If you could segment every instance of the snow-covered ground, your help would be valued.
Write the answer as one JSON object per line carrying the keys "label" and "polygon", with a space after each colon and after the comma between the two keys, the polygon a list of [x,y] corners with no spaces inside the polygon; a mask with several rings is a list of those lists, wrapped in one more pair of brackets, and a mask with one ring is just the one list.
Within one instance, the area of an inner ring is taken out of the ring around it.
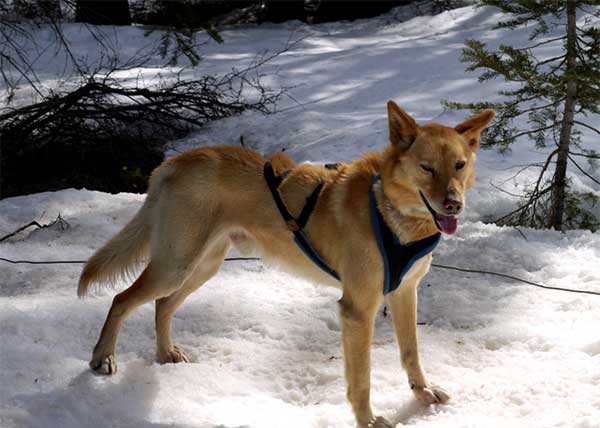
{"label": "snow-covered ground", "polygon": [[[76,299],[76,285],[81,265],[0,265],[0,427],[78,428],[83,427],[353,427],[353,419],[345,394],[336,301],[340,291],[314,285],[255,262],[226,262],[220,273],[186,301],[174,319],[174,336],[193,359],[191,364],[159,365],[155,362],[153,305],[142,306],[126,323],[118,347],[119,372],[113,377],[96,376],[86,366],[113,295],[106,290],[84,300]],[[600,297],[543,290],[494,278],[432,269],[419,290],[420,343],[422,362],[430,379],[454,394],[450,404],[424,408],[413,399],[402,371],[390,317],[378,316],[373,348],[372,398],[375,411],[401,426],[475,428],[537,427],[600,428]],[[409,13],[398,10],[383,17],[355,22],[308,26],[296,22],[223,31],[224,45],[210,43],[201,48],[204,55],[199,73],[241,68],[264,50],[279,51],[289,37],[303,40],[264,68],[273,86],[293,86],[294,100],[282,100],[280,113],[270,116],[251,113],[220,121],[176,144],[174,152],[193,146],[220,143],[237,144],[241,134],[249,145],[267,154],[283,147],[299,161],[349,161],[365,151],[382,149],[387,142],[385,103],[391,97],[421,121],[459,122],[466,113],[442,111],[439,99],[468,100],[493,97],[500,81],[482,88],[457,59],[465,37],[479,37],[494,45],[501,41],[526,40],[527,33],[491,30],[500,17],[491,9],[463,8],[433,17],[423,16],[401,21]],[[435,262],[473,268],[491,269],[547,284],[600,291],[600,234],[580,231],[566,232],[522,230],[483,224],[479,219],[508,211],[515,201],[492,188],[516,172],[507,168],[541,156],[525,141],[506,157],[483,151],[478,160],[479,181],[468,197],[469,210],[455,237],[445,239],[436,252]],[[0,200],[0,236],[33,219],[46,223],[60,214],[71,226],[64,230],[58,226],[26,233],[0,244],[0,258],[45,260],[84,260],[123,225],[140,205],[143,195],[105,193],[73,189]],[[145,42],[140,29],[120,29],[132,45]],[[576,186],[600,191],[586,177],[575,175]],[[66,35],[77,38],[77,26],[69,27]],[[76,47],[84,53],[85,42]]]}

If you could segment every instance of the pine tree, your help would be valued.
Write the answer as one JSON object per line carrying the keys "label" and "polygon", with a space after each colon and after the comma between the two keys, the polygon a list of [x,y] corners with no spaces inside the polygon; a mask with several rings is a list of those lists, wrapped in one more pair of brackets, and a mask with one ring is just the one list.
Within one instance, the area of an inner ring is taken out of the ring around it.
{"label": "pine tree", "polygon": [[[467,108],[475,110],[494,108],[499,115],[482,142],[484,147],[494,147],[507,151],[518,138],[526,136],[533,141],[538,149],[554,148],[543,163],[530,165],[540,167],[538,179],[526,191],[521,205],[514,211],[500,218],[501,222],[538,227],[549,227],[559,230],[575,227],[595,229],[600,225],[588,209],[599,201],[595,193],[580,193],[572,191],[566,169],[571,164],[598,185],[600,180],[589,173],[580,163],[583,158],[594,164],[600,157],[597,151],[582,148],[582,129],[600,135],[600,131],[590,124],[589,117],[600,113],[600,21],[599,0],[482,0],[481,5],[495,6],[510,15],[508,20],[499,23],[496,27],[513,30],[526,26],[531,29],[528,45],[519,47],[500,45],[497,51],[489,51],[485,44],[477,40],[466,40],[461,60],[469,64],[467,71],[483,70],[478,81],[483,82],[502,77],[510,87],[500,92],[505,101],[492,103],[488,102],[459,103],[444,101],[445,106],[452,108]],[[560,45],[560,54],[544,58],[544,49]],[[520,130],[515,124],[515,119],[526,117],[527,127]]]}

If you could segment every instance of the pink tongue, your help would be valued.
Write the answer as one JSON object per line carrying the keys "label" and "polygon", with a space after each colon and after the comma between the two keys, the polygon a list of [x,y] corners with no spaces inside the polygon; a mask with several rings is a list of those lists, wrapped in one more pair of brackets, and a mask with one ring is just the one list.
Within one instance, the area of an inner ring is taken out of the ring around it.
{"label": "pink tongue", "polygon": [[458,218],[454,216],[448,216],[436,213],[436,219],[442,231],[447,234],[451,235],[455,233],[457,229]]}

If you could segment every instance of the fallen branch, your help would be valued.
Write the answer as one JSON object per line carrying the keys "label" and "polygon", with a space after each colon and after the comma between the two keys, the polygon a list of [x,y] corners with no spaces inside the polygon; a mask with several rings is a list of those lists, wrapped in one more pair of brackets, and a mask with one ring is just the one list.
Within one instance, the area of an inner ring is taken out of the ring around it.
{"label": "fallen branch", "polygon": [[[260,82],[265,77],[257,69],[295,44],[289,42],[282,51],[258,57],[244,69],[237,69],[220,76],[205,76],[187,81],[181,73],[169,78],[162,78],[149,85],[140,81],[124,83],[113,75],[118,69],[87,76],[79,87],[67,93],[53,93],[37,103],[14,109],[8,108],[0,109],[0,124],[3,146],[0,165],[7,178],[3,184],[4,197],[68,187],[83,187],[110,192],[144,192],[147,176],[163,159],[165,145],[214,120],[229,117],[250,110],[266,114],[274,112],[278,100],[287,93],[288,88],[271,89]],[[52,163],[62,162],[62,169],[51,168]],[[33,174],[23,175],[25,167],[34,170]]]}
{"label": "fallen branch", "polygon": [[25,225],[20,227],[14,231],[0,238],[0,242],[2,242],[33,226],[40,229],[49,228],[53,226],[58,223],[62,230],[68,229],[70,226],[59,214],[56,219],[49,223],[43,225],[34,220],[29,223]]}

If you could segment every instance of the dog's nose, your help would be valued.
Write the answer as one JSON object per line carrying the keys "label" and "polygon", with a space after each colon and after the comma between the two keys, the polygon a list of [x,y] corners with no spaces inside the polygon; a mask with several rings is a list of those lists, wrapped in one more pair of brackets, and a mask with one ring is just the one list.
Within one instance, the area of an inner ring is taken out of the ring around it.
{"label": "dog's nose", "polygon": [[455,200],[447,198],[446,198],[444,202],[444,207],[449,214],[457,214],[461,211],[462,207],[462,202]]}

